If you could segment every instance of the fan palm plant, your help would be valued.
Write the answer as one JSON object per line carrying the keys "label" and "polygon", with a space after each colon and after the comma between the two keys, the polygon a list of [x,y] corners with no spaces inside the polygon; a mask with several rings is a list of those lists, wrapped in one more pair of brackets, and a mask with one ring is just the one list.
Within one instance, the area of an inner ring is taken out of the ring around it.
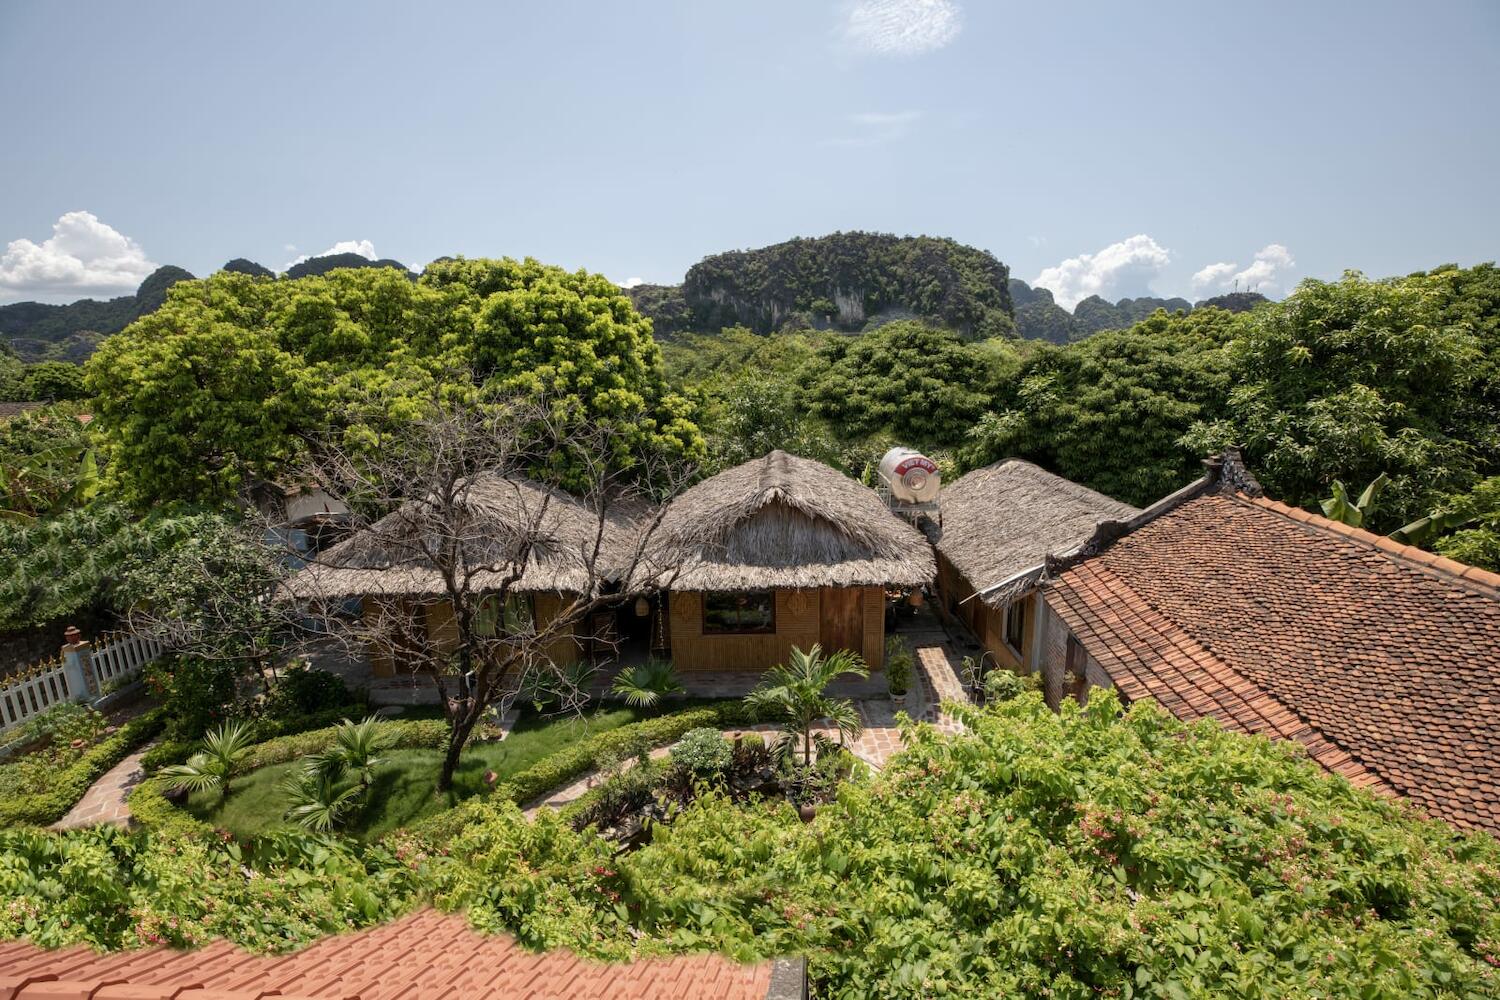
{"label": "fan palm plant", "polygon": [[227,723],[204,737],[202,751],[195,753],[184,763],[166,767],[161,772],[164,778],[170,779],[172,788],[193,791],[217,790],[221,800],[228,796],[230,777],[241,759],[248,753],[252,743],[249,724],[242,722],[234,724]]}
{"label": "fan palm plant", "polygon": [[360,789],[368,788],[375,768],[386,762],[384,754],[393,745],[393,739],[377,717],[369,716],[356,724],[345,718],[336,731],[332,747],[319,758],[320,770],[331,771],[331,778],[350,773],[357,777]]}
{"label": "fan palm plant", "polygon": [[610,691],[632,707],[643,708],[654,707],[663,697],[684,692],[684,688],[670,661],[651,659],[627,669],[616,676]]}
{"label": "fan palm plant", "polygon": [[814,732],[815,725],[824,718],[838,731],[840,746],[846,741],[858,739],[863,727],[856,708],[850,700],[830,698],[825,691],[837,677],[846,673],[867,678],[868,670],[862,658],[852,651],[844,650],[825,655],[820,645],[814,644],[807,652],[793,646],[787,663],[771,668],[756,689],[746,696],[747,705],[761,717],[781,722],[783,735],[774,749],[778,757],[787,757],[801,745],[804,766],[810,766],[815,744],[820,752],[833,745],[826,735]]}
{"label": "fan palm plant", "polygon": [[328,832],[338,825],[364,789],[363,785],[357,783],[341,788],[337,777],[329,773],[321,766],[322,758],[314,758],[307,766],[290,773],[280,787],[291,803],[285,815],[287,819],[306,829],[316,832]]}

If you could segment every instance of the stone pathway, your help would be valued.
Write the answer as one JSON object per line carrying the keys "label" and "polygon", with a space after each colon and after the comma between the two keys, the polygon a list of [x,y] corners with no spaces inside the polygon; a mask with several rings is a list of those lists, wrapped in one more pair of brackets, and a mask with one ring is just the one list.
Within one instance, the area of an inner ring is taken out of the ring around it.
{"label": "stone pathway", "polygon": [[144,777],[141,761],[149,745],[129,755],[98,779],[66,815],[49,828],[59,830],[72,829],[108,823],[124,827],[131,823],[131,815],[127,801],[129,793]]}
{"label": "stone pathway", "polygon": [[[962,725],[941,711],[942,700],[966,701],[968,697],[960,678],[960,664],[957,655],[944,643],[922,634],[913,644],[917,665],[917,679],[905,710],[916,721],[929,723],[942,732],[962,732]],[[860,738],[848,747],[852,753],[879,771],[903,746],[896,718],[897,710],[889,700],[865,698],[855,702],[864,724]],[[542,808],[561,809],[586,794],[598,784],[600,773],[595,771],[528,804],[523,813],[532,820]],[[759,725],[724,730],[724,735],[731,738],[737,733],[757,732],[768,738],[780,730],[774,724]],[[651,759],[662,759],[670,753],[670,746],[651,750]],[[836,730],[819,728],[818,732],[837,740]],[[635,760],[624,763],[622,772],[635,765]]]}

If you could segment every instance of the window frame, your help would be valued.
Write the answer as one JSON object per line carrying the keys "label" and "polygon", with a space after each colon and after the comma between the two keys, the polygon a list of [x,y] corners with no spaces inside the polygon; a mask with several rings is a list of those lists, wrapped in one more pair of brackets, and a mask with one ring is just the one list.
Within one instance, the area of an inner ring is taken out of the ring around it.
{"label": "window frame", "polygon": [[[501,596],[498,592],[486,594],[480,599],[473,628],[474,634],[481,639],[500,639],[511,638],[522,633],[527,628],[535,629],[535,609],[531,594],[512,592],[505,594],[505,607],[491,609]],[[485,623],[485,617],[492,617],[491,621]]]}
{"label": "window frame", "polygon": [[[772,589],[742,591],[706,591],[702,593],[700,603],[700,631],[703,636],[741,635],[771,635],[776,633],[776,591]],[[733,597],[766,595],[768,616],[765,625],[743,626],[744,625],[728,626],[709,625],[709,604],[714,597]]]}
{"label": "window frame", "polygon": [[[1028,596],[1014,600],[1007,604],[1005,611],[1005,618],[1003,625],[1002,640],[1010,651],[1017,657],[1018,661],[1023,660],[1024,652],[1026,625],[1026,605],[1029,600]],[[1020,640],[1019,644],[1012,643],[1011,638],[1012,621],[1014,617],[1019,623],[1017,629],[1017,636]]]}

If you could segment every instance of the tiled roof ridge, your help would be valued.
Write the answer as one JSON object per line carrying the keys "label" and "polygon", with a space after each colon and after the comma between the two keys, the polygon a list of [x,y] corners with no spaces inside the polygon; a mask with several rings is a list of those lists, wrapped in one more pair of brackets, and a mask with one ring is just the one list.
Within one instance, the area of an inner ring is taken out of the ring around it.
{"label": "tiled roof ridge", "polygon": [[[1207,642],[1195,635],[1174,618],[1102,563],[1093,563],[1090,568],[1092,572],[1108,576],[1111,586],[1121,590],[1140,606],[1167,623],[1188,643],[1202,651],[1229,680],[1220,679],[1228,691],[1252,690],[1273,708],[1269,712],[1239,694],[1241,700],[1275,730],[1270,734],[1301,744],[1310,758],[1328,771],[1340,774],[1355,785],[1389,795],[1406,793],[1374,765],[1330,735],[1301,712],[1232,665]],[[1279,711],[1296,720],[1298,727],[1280,726],[1274,714]]]}
{"label": "tiled roof ridge", "polygon": [[1337,536],[1349,542],[1375,550],[1398,564],[1428,572],[1451,582],[1467,586],[1488,596],[1500,599],[1500,574],[1465,564],[1389,538],[1333,520],[1312,512],[1261,496],[1252,496],[1237,492],[1225,492],[1225,496],[1233,501],[1274,513],[1319,534]]}

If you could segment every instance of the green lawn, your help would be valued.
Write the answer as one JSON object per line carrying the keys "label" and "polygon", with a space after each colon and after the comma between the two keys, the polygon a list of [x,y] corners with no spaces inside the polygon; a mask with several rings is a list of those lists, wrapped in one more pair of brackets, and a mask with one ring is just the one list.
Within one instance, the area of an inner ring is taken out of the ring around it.
{"label": "green lawn", "polygon": [[[653,713],[627,708],[611,708],[580,717],[523,719],[503,742],[474,745],[464,753],[455,776],[453,789],[441,798],[433,792],[442,758],[442,751],[427,749],[391,750],[388,763],[376,770],[370,791],[360,809],[350,817],[342,832],[361,839],[374,840],[397,828],[450,807],[482,790],[485,770],[494,769],[502,781],[574,741],[646,718]],[[186,806],[197,818],[228,830],[241,840],[279,828],[292,827],[282,817],[288,803],[279,786],[288,773],[302,765],[296,761],[269,766],[233,779],[228,799],[220,805],[214,793],[192,793]]]}

